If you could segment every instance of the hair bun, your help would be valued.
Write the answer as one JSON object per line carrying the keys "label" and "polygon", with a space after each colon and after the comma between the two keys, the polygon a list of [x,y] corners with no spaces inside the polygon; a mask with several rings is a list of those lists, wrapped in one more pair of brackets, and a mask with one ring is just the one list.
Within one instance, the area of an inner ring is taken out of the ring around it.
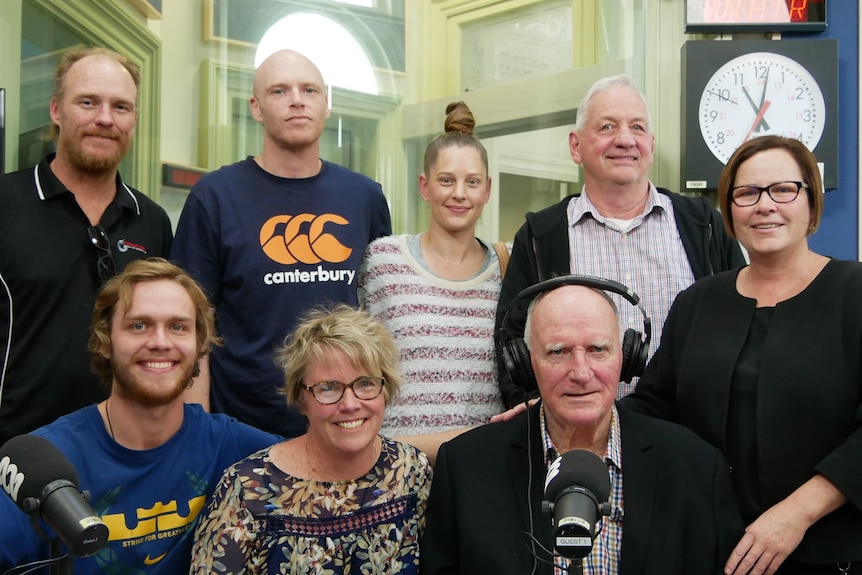
{"label": "hair bun", "polygon": [[472,113],[467,105],[462,101],[449,103],[446,108],[446,119],[444,125],[445,132],[460,132],[472,136],[475,125],[475,120]]}

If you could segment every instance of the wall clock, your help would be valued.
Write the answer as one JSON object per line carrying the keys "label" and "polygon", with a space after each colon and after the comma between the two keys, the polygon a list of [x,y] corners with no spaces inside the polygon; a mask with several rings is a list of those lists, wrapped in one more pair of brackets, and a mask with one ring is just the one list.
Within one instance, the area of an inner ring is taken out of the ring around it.
{"label": "wall clock", "polygon": [[825,188],[837,188],[837,102],[838,76],[837,40],[756,40],[752,41],[688,41],[683,48],[684,89],[683,166],[683,188],[687,191],[716,189],[722,167],[736,148],[751,137],[774,134],[797,138],[807,145],[823,165]]}

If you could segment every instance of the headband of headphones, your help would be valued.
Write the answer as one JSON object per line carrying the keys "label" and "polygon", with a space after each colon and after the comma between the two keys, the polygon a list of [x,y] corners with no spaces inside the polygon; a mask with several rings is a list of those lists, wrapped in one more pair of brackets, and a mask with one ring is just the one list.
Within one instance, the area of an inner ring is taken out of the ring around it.
{"label": "headband of headphones", "polygon": [[500,331],[501,335],[506,334],[506,330],[509,313],[525,301],[530,301],[540,294],[568,285],[580,285],[618,294],[638,308],[642,314],[644,326],[644,342],[648,346],[651,339],[651,321],[646,312],[640,303],[640,298],[634,291],[622,284],[613,280],[585,275],[565,275],[551,278],[528,287],[519,292],[507,305],[507,310],[501,323]]}

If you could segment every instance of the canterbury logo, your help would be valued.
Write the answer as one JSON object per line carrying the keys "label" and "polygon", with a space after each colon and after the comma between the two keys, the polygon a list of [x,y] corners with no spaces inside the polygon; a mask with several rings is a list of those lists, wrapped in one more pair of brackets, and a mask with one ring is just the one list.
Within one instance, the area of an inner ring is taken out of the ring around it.
{"label": "canterbury logo", "polygon": [[324,214],[317,216],[310,214],[301,214],[296,216],[280,215],[270,218],[262,227],[260,233],[260,244],[265,254],[274,261],[283,264],[290,265],[298,263],[315,264],[322,262],[339,263],[348,259],[353,250],[341,244],[335,236],[326,231],[328,225],[346,226],[350,223],[340,215],[332,214]]}

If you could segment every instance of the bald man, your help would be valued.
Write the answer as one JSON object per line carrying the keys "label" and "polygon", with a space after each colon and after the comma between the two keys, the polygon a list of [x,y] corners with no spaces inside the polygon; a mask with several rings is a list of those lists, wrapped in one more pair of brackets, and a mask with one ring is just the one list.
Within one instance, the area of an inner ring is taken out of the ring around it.
{"label": "bald man", "polygon": [[227,413],[246,423],[289,438],[305,433],[305,421],[276,391],[283,377],[272,359],[274,349],[292,331],[302,313],[323,302],[342,302],[357,306],[356,276],[365,248],[372,240],[392,233],[388,207],[380,185],[369,178],[320,158],[320,140],[330,111],[323,76],[315,64],[296,51],[282,50],[268,57],[256,71],[250,104],[252,115],[264,128],[263,152],[204,176],[191,191],[177,228],[171,259],[188,270],[207,292],[225,345],[210,353],[208,376],[206,369],[195,386],[198,401],[215,412]]}
{"label": "bald man", "polygon": [[[719,574],[744,527],[734,500],[728,468],[721,453],[683,426],[616,409],[615,400],[623,356],[616,306],[606,292],[581,285],[562,284],[566,276],[550,279],[545,291],[535,297],[528,308],[524,339],[541,398],[539,404],[505,422],[482,426],[443,444],[437,456],[421,548],[423,575],[490,573],[497,575],[575,573],[585,574],[660,575]],[[603,518],[591,550],[579,566],[552,551],[558,542],[552,534],[551,515],[543,510],[544,484],[550,466],[562,454],[574,450],[590,451],[605,464],[610,481],[609,516]]]}

